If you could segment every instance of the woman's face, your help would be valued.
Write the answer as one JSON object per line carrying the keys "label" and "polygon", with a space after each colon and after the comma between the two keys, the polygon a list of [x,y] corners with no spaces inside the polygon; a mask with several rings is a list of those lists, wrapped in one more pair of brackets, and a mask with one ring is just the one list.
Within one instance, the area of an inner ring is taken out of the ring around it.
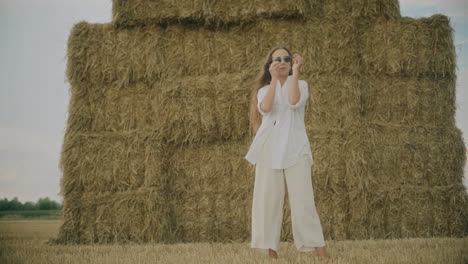
{"label": "woman's face", "polygon": [[[272,55],[272,62],[275,62],[275,59],[278,57],[282,58],[281,59],[281,61],[279,65],[279,75],[283,77],[287,77],[288,76],[291,69],[292,59],[291,57],[286,50],[282,49],[277,49],[279,50],[274,51]],[[289,57],[290,61],[288,62],[285,61],[285,57]]]}

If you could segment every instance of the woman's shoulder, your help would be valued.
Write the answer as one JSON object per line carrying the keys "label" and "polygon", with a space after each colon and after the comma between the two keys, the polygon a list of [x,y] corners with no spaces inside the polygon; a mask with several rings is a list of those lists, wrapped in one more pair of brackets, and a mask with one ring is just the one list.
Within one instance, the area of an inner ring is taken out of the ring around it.
{"label": "woman's shoulder", "polygon": [[257,94],[259,95],[264,94],[267,92],[268,85],[266,85],[261,87],[257,90]]}
{"label": "woman's shoulder", "polygon": [[263,86],[258,90],[263,90],[268,88],[269,86],[269,84]]}

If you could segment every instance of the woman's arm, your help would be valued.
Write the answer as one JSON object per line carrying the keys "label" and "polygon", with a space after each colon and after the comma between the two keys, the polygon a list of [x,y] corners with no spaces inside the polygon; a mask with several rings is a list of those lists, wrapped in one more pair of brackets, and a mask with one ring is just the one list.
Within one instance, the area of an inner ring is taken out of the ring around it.
{"label": "woman's arm", "polygon": [[279,71],[279,61],[275,61],[270,65],[269,70],[272,77],[272,78],[266,94],[260,106],[261,110],[267,113],[271,111],[274,101],[275,94],[278,77]]}
{"label": "woman's arm", "polygon": [[266,113],[270,112],[272,108],[274,101],[275,93],[276,89],[277,81],[276,77],[272,77],[272,79],[270,85],[267,90],[267,92],[260,106],[263,112],[264,111]]}
{"label": "woman's arm", "polygon": [[290,105],[296,105],[298,102],[300,98],[299,83],[299,72],[302,65],[302,60],[301,56],[297,53],[294,53],[293,58],[293,62],[292,71],[293,69],[291,88],[290,86],[288,97],[288,101]]}
{"label": "woman's arm", "polygon": [[296,74],[294,71],[293,73],[291,83],[291,87],[290,87],[288,96],[288,100],[291,105],[293,105],[297,104],[300,98],[299,83],[299,74]]}

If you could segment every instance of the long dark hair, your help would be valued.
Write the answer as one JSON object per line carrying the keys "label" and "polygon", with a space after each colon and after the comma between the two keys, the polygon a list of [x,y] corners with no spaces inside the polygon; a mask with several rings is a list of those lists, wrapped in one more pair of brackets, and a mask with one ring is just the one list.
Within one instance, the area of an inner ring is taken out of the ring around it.
{"label": "long dark hair", "polygon": [[[251,97],[249,113],[250,126],[251,136],[256,134],[260,126],[261,120],[261,115],[258,111],[257,106],[257,94],[259,89],[266,85],[270,84],[272,77],[270,73],[269,68],[273,61],[272,59],[272,55],[275,51],[279,49],[283,49],[287,51],[290,57],[292,58],[292,54],[289,49],[283,46],[276,46],[270,50],[267,56],[261,66],[260,72],[257,78],[256,84],[252,90]],[[291,66],[290,70],[289,75],[292,75],[292,59],[290,62]]]}

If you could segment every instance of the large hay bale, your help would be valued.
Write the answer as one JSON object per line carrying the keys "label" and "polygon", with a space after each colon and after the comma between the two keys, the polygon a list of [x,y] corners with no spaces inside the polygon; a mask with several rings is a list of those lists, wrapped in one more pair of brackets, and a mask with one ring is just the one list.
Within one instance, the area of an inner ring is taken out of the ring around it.
{"label": "large hay bale", "polygon": [[369,26],[368,30],[364,32],[362,44],[363,50],[363,61],[367,72],[375,74],[385,74],[393,76],[422,77],[450,77],[450,79],[455,77],[456,58],[455,49],[453,42],[453,30],[450,25],[448,17],[441,15],[434,15],[428,18],[422,18],[416,19],[405,17],[399,20],[379,20],[373,25]]}
{"label": "large hay bale", "polygon": [[222,143],[190,146],[174,149],[168,172],[172,181],[172,189],[169,195],[176,220],[176,239],[182,241],[215,241],[223,242],[233,240],[240,241],[248,238],[250,225],[249,210],[252,199],[248,194],[252,192],[253,187],[250,183],[252,179],[250,175],[254,173],[253,168],[245,165],[242,154],[245,150],[245,141],[241,142],[226,141]]}
{"label": "large hay bale", "polygon": [[310,0],[290,1],[272,0],[268,1],[259,0],[222,1],[200,0],[184,0],[175,2],[170,0],[160,0],[156,1],[146,0],[113,0],[113,22],[115,26],[122,27],[139,26],[153,24],[171,24],[180,22],[185,23],[195,23],[201,26],[213,28],[228,27],[233,24],[242,25],[256,22],[264,18],[294,18],[300,20],[306,20],[312,17],[365,17],[369,18],[382,17],[388,19],[395,19],[400,18],[399,2],[395,0],[350,0],[346,1],[328,0]]}
{"label": "large hay bale", "polygon": [[422,78],[414,77],[381,76],[376,76],[370,75],[363,78],[365,84],[362,88],[362,107],[363,107],[366,121],[375,124],[383,126],[400,127],[409,127],[420,126],[428,128],[437,128],[444,125],[448,128],[455,126],[455,80],[452,78],[436,78],[426,77]]}
{"label": "large hay bale", "polygon": [[170,231],[173,225],[170,217],[168,202],[158,188],[150,187],[152,188],[139,188],[135,190],[116,192],[88,192],[83,195],[81,199],[80,237],[79,243],[105,243],[118,241],[121,242],[159,242],[164,241],[171,236]]}
{"label": "large hay bale", "polygon": [[[442,236],[449,234],[455,236],[466,232],[464,225],[455,223],[466,223],[466,199],[465,187],[458,182],[461,171],[464,152],[459,129],[448,129],[442,128],[434,129],[419,127],[412,128],[383,126],[369,124],[349,127],[347,132],[331,132],[329,136],[315,138],[315,150],[322,155],[315,160],[314,174],[323,176],[314,179],[318,208],[320,212],[324,211],[326,215],[334,215],[325,219],[331,239],[340,239],[351,238],[355,239]],[[441,156],[447,157],[441,160]]]}
{"label": "large hay bale", "polygon": [[[401,18],[397,0],[214,1],[203,0],[178,2],[141,0],[136,1],[114,0],[112,24],[77,23],[69,36],[67,77],[72,87],[68,121],[60,162],[62,171],[61,190],[64,197],[63,223],[56,241],[60,243],[100,243],[133,241],[138,242],[247,241],[250,237],[251,206],[255,169],[243,159],[253,136],[249,134],[248,108],[250,95],[263,56],[273,45],[282,44],[301,52],[305,62],[301,78],[309,83],[310,90],[305,119],[314,157],[313,176],[316,203],[326,239],[349,239],[448,236],[466,236],[468,232],[468,198],[462,183],[463,169],[466,158],[461,132],[455,125],[455,53],[449,20],[444,14],[421,19]],[[286,195],[282,240],[292,240],[289,200]]]}

